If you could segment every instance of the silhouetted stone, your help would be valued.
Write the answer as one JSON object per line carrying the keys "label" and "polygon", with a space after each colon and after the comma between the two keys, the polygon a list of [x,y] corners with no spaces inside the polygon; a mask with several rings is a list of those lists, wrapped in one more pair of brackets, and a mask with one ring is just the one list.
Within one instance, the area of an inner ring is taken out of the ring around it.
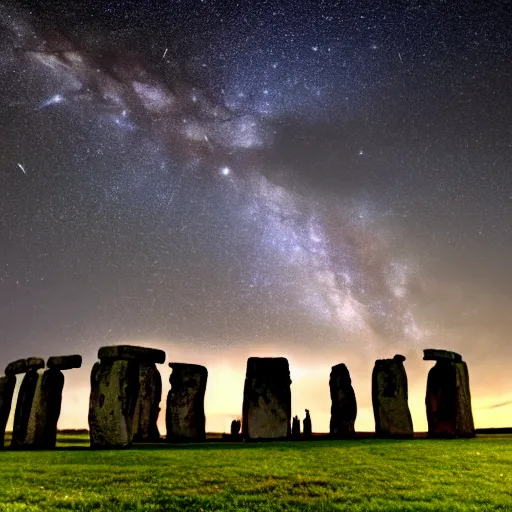
{"label": "silhouetted stone", "polygon": [[458,353],[441,349],[424,349],[424,355],[423,359],[426,360],[436,360],[434,361],[444,360],[456,362],[462,362],[462,356]]}
{"label": "silhouetted stone", "polygon": [[444,359],[439,359],[429,372],[427,382],[426,407],[428,426],[428,436],[433,437],[473,437],[475,433],[472,411],[468,369],[466,363],[462,361],[452,361]]}
{"label": "silhouetted stone", "polygon": [[355,434],[354,424],[357,416],[357,406],[355,394],[353,389],[349,372],[345,364],[339,364],[332,367],[329,382],[331,401],[330,435],[337,438],[353,437]]}
{"label": "silhouetted stone", "polygon": [[243,439],[240,433],[241,423],[241,421],[237,419],[238,420],[234,420],[231,422],[230,433],[228,434],[222,434],[222,440],[225,441],[242,441]]}
{"label": "silhouetted stone", "polygon": [[39,374],[36,369],[31,369],[25,374],[19,390],[13,425],[13,433],[11,443],[11,448],[18,448],[24,445],[34,397],[39,378]]}
{"label": "silhouetted stone", "polygon": [[233,436],[237,436],[240,434],[241,422],[240,420],[233,420],[231,423],[230,434]]}
{"label": "silhouetted stone", "polygon": [[20,446],[27,448],[48,449],[54,448],[56,444],[57,425],[61,410],[62,393],[64,382],[64,376],[60,370],[55,368],[51,368],[39,375],[29,419],[25,438]]}
{"label": "silhouetted stone", "polygon": [[91,391],[88,417],[91,443],[91,447],[96,448],[123,447],[130,445],[133,438],[133,419],[139,392],[139,363],[134,360],[120,360],[106,359],[94,364],[91,374]]}
{"label": "silhouetted stone", "polygon": [[306,415],[303,421],[303,437],[308,438],[312,437],[312,424],[310,415],[310,411],[307,409],[305,409],[305,413]]}
{"label": "silhouetted stone", "polygon": [[407,377],[403,362],[406,358],[401,355],[397,355],[392,359],[377,360],[372,375],[372,397],[375,421],[376,435],[381,436],[413,436],[413,429],[412,420],[408,405],[408,388]]}
{"label": "silhouetted stone", "polygon": [[244,389],[243,412],[242,433],[245,439],[275,439],[288,437],[291,433],[291,395],[290,386],[291,382],[288,362],[286,358],[264,358],[250,357],[247,363],[247,371]]}
{"label": "silhouetted stone", "polygon": [[8,364],[5,370],[5,375],[14,375],[26,373],[31,370],[36,370],[44,368],[44,360],[40,358],[34,357],[29,358],[16,360]]}
{"label": "silhouetted stone", "polygon": [[292,429],[291,433],[292,437],[296,439],[301,437],[300,426],[300,420],[298,416],[294,416],[292,420]]}
{"label": "silhouetted stone", "polygon": [[167,441],[171,442],[188,441],[201,441],[206,439],[205,426],[204,399],[208,373],[206,368],[200,365],[179,363],[168,363],[172,370],[170,378],[171,389],[168,394],[167,401],[166,423],[167,431]]}
{"label": "silhouetted stone", "polygon": [[33,370],[44,369],[45,365],[44,361],[42,358],[34,357],[30,357],[26,359],[27,371]]}
{"label": "silhouetted stone", "polygon": [[115,346],[111,346],[101,347],[98,352],[98,358],[101,360],[135,360],[140,364],[144,363],[148,364],[153,363],[158,363],[160,364],[165,362],[165,352],[161,350],[150,348],[126,345],[119,345]]}
{"label": "silhouetted stone", "polygon": [[4,438],[6,425],[10,414],[13,395],[16,383],[16,377],[13,375],[0,377],[0,448],[3,448],[4,444]]}
{"label": "silhouetted stone", "polygon": [[157,426],[157,422],[160,410],[159,404],[160,404],[162,392],[162,381],[161,376],[155,364],[141,364],[139,372],[139,393],[134,418],[134,441],[139,442],[155,442],[160,441],[160,434]]}
{"label": "silhouetted stone", "polygon": [[81,368],[82,362],[82,356],[78,355],[70,355],[68,356],[58,356],[50,357],[47,362],[47,368],[54,368],[60,370],[66,370],[78,368]]}
{"label": "silhouetted stone", "polygon": [[18,375],[19,374],[23,374],[27,372],[27,368],[26,359],[20,359],[9,363],[6,367],[5,370],[5,375],[10,376]]}

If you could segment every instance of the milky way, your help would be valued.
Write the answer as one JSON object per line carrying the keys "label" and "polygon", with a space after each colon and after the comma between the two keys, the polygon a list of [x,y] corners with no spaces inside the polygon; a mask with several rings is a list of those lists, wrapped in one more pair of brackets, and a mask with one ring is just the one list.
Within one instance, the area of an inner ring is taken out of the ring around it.
{"label": "milky way", "polygon": [[[441,110],[449,111],[458,91],[448,94],[449,75],[435,80],[437,61],[455,62],[457,16],[451,9],[411,7],[401,12],[379,8],[370,12],[351,4],[289,7],[209,6],[199,2],[184,8],[126,9],[113,4],[93,3],[90,12],[53,5],[54,14],[4,5],[0,11],[1,35],[0,116],[3,229],[2,253],[3,337],[13,343],[39,336],[54,344],[75,340],[90,346],[115,340],[156,336],[222,346],[265,340],[352,345],[368,351],[383,342],[418,348],[432,329],[417,317],[429,264],[441,258],[436,246],[475,238],[455,220],[453,202],[474,194],[476,205],[492,193],[501,201],[506,197],[506,178],[497,172],[483,193],[469,178],[479,173],[473,166],[466,174],[464,190],[456,188],[461,163],[444,149],[454,135],[452,122],[462,123],[473,93],[463,85],[458,111],[431,131]],[[472,17],[460,25],[464,34],[459,41],[469,59],[477,47],[493,48],[485,18],[479,30]],[[489,215],[479,221],[484,232],[494,221],[492,205]],[[479,110],[466,125],[468,137],[478,121]],[[428,97],[445,98],[429,111]],[[23,327],[19,320],[30,311],[32,320]],[[465,68],[453,76],[470,81]],[[435,29],[440,18],[447,23],[438,35]],[[466,214],[474,215],[473,204],[466,205]],[[491,52],[498,64],[498,75],[502,56]],[[459,155],[463,142],[454,145]]]}

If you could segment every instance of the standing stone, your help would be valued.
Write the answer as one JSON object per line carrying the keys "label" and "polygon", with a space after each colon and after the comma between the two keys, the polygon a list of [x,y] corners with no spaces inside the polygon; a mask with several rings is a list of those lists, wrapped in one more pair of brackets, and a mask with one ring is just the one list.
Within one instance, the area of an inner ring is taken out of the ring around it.
{"label": "standing stone", "polygon": [[13,395],[16,383],[16,377],[13,375],[8,375],[6,376],[0,377],[0,448],[4,448],[4,439],[6,426],[10,413]]}
{"label": "standing stone", "polygon": [[240,420],[234,420],[231,422],[230,435],[234,437],[238,436],[240,434],[241,422]]}
{"label": "standing stone", "polygon": [[300,420],[298,416],[294,416],[292,422],[292,430],[291,432],[292,438],[297,439],[301,437],[300,426]]}
{"label": "standing stone", "polygon": [[408,390],[407,377],[403,363],[405,357],[401,355],[395,355],[393,359],[376,360],[372,376],[372,396],[376,434],[380,436],[413,436],[413,429],[412,420],[408,405]]}
{"label": "standing stone", "polygon": [[303,434],[305,438],[311,438],[312,436],[312,424],[310,415],[310,411],[306,408],[305,411],[306,415],[304,420],[303,421]]}
{"label": "standing stone", "polygon": [[134,360],[105,360],[94,364],[91,375],[91,393],[88,419],[89,423],[91,446],[93,448],[123,447],[131,445],[133,437],[133,418],[138,397],[139,387],[139,364]]}
{"label": "standing stone", "polygon": [[339,364],[332,367],[329,383],[331,400],[330,436],[340,438],[353,437],[355,434],[354,424],[357,416],[357,406],[355,394],[352,386],[351,379],[348,369],[345,364]]}
{"label": "standing stone", "polygon": [[291,382],[288,362],[286,358],[264,358],[250,357],[247,363],[247,370],[244,391],[242,432],[245,439],[276,439],[289,437],[291,433],[290,429],[291,413],[291,392],[290,388]]}
{"label": "standing stone", "polygon": [[81,367],[82,359],[81,355],[72,355],[70,356],[62,356],[50,357],[47,362],[48,369],[44,373],[39,375],[39,378],[34,396],[31,412],[29,419],[26,436],[23,442],[23,446],[27,448],[48,449],[56,448],[57,426],[61,410],[62,396],[62,392],[64,384],[64,376],[61,370],[67,370]]}
{"label": "standing stone", "polygon": [[429,349],[424,351],[424,360],[435,360],[436,364],[429,371],[427,382],[426,407],[428,426],[428,433],[430,437],[471,437],[475,436],[472,411],[468,369],[466,363],[462,361],[462,357],[458,354],[452,352]]}
{"label": "standing stone", "polygon": [[232,420],[230,428],[230,434],[222,434],[222,440],[227,441],[239,441],[243,440],[241,435],[240,432],[241,425],[241,421],[237,419],[233,420]]}
{"label": "standing stone", "polygon": [[165,354],[162,350],[127,345],[103,347],[99,349],[98,354],[100,361],[94,365],[91,374],[91,391],[89,409],[89,424],[91,447],[96,448],[125,447],[131,444],[138,425],[134,425],[134,418],[139,398],[140,381],[140,364],[147,364],[162,363],[165,359]]}
{"label": "standing stone", "polygon": [[[11,442],[11,448],[18,448],[24,446],[34,398],[40,375],[36,368],[42,366],[39,364],[36,365],[32,365],[25,375],[22,382],[19,390],[14,419],[12,439]],[[45,362],[41,360],[43,367]]]}
{"label": "standing stone", "polygon": [[135,432],[134,437],[134,442],[156,442],[160,441],[160,434],[157,426],[157,422],[160,411],[160,404],[162,392],[162,381],[161,376],[155,364],[147,364],[145,363],[140,365],[139,376],[139,393],[134,418],[134,428]]}
{"label": "standing stone", "polygon": [[167,442],[194,441],[202,441],[206,439],[205,424],[204,397],[206,389],[208,373],[204,366],[194,364],[174,363],[168,363],[172,370],[170,378],[171,389],[168,394],[166,418],[167,436]]}
{"label": "standing stone", "polygon": [[64,382],[64,375],[59,369],[52,368],[39,375],[27,428],[26,435],[20,446],[26,448],[48,449],[55,448],[57,431],[57,423],[60,415],[62,398],[62,393]]}

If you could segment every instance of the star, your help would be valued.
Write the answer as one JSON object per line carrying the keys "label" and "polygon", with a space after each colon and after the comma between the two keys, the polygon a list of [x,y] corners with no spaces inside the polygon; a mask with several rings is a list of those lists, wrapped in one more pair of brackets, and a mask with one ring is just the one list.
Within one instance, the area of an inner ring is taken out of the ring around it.
{"label": "star", "polygon": [[[385,2],[323,2],[317,10],[300,1],[271,10],[257,2],[178,2],[86,3],[50,1],[23,11],[8,4],[0,8],[0,196],[2,230],[0,279],[2,349],[0,357],[17,359],[36,353],[45,356],[77,350],[93,360],[101,344],[154,342],[185,359],[201,361],[208,347],[216,347],[215,364],[224,359],[243,370],[245,354],[268,348],[268,355],[289,354],[307,369],[319,357],[326,368],[340,360],[365,369],[368,362],[403,349],[412,368],[430,337],[469,356],[478,377],[480,359],[507,363],[511,284],[507,272],[511,243],[510,121],[512,105],[507,96],[512,79],[506,25],[493,2],[459,11],[426,2],[421,9],[396,10]],[[471,325],[460,321],[461,308],[475,310]],[[495,345],[500,358],[487,354],[484,341]],[[321,407],[329,411],[329,394]]]}

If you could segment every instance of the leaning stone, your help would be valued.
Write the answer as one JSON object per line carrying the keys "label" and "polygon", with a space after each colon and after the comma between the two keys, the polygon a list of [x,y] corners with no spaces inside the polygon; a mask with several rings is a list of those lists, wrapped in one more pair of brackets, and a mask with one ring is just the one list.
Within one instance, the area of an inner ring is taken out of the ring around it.
{"label": "leaning stone", "polygon": [[208,372],[204,366],[194,364],[168,363],[172,370],[170,378],[171,389],[168,394],[166,415],[167,441],[171,442],[188,441],[201,441],[206,439],[205,426],[204,397],[206,389]]}
{"label": "leaning stone", "polygon": [[27,428],[27,432],[24,440],[22,446],[26,448],[49,449],[55,448],[57,431],[57,425],[61,410],[62,394],[64,383],[64,375],[59,369],[51,368],[39,375]]}
{"label": "leaning stone", "polygon": [[290,425],[291,417],[291,398],[289,365],[286,358],[264,358],[250,357],[247,363],[247,370],[244,390],[242,433],[245,439],[276,439],[289,437],[291,433]]}
{"label": "leaning stone", "polygon": [[132,443],[133,435],[133,419],[139,391],[139,364],[133,360],[117,360],[107,359],[94,364],[91,374],[91,391],[88,418],[91,444],[92,448],[111,448],[128,446]]}
{"label": "leaning stone", "polygon": [[427,382],[426,407],[429,437],[471,437],[475,435],[472,411],[468,369],[465,362],[456,362],[440,359],[429,371]]}
{"label": "leaning stone", "polygon": [[134,418],[134,441],[139,442],[155,442],[160,441],[160,434],[157,426],[157,422],[160,411],[160,404],[162,392],[162,380],[159,372],[155,364],[141,364],[139,372],[139,393]]}
{"label": "leaning stone", "polygon": [[16,383],[16,378],[13,374],[8,376],[0,377],[0,448],[3,448],[4,444],[4,438],[6,425],[10,414],[13,395]]}
{"label": "leaning stone", "polygon": [[345,364],[339,364],[332,367],[329,382],[331,401],[330,435],[337,438],[352,437],[355,435],[354,423],[357,415],[357,406],[355,394],[352,386],[350,374]]}
{"label": "leaning stone", "polygon": [[50,357],[47,362],[47,368],[54,368],[60,370],[67,370],[77,368],[81,368],[82,364],[82,355],[71,355],[67,356],[58,356]]}
{"label": "leaning stone", "polygon": [[403,363],[404,356],[398,355],[391,359],[377,360],[372,375],[372,397],[375,421],[376,435],[381,436],[413,436],[413,426],[408,404],[408,388],[407,377]]}
{"label": "leaning stone", "polygon": [[143,347],[124,345],[119,345],[117,346],[109,346],[100,348],[98,352],[98,357],[101,361],[105,359],[112,360],[136,360],[140,363],[159,363],[161,364],[165,362],[165,352],[161,350]]}
{"label": "leaning stone", "polygon": [[18,448],[24,445],[34,397],[39,379],[39,374],[36,369],[31,369],[25,374],[19,390],[16,408],[15,412],[11,445],[12,448]]}
{"label": "leaning stone", "polygon": [[456,362],[462,362],[462,357],[460,354],[450,351],[439,349],[424,349],[424,355],[423,360],[433,360],[435,361],[444,360]]}

